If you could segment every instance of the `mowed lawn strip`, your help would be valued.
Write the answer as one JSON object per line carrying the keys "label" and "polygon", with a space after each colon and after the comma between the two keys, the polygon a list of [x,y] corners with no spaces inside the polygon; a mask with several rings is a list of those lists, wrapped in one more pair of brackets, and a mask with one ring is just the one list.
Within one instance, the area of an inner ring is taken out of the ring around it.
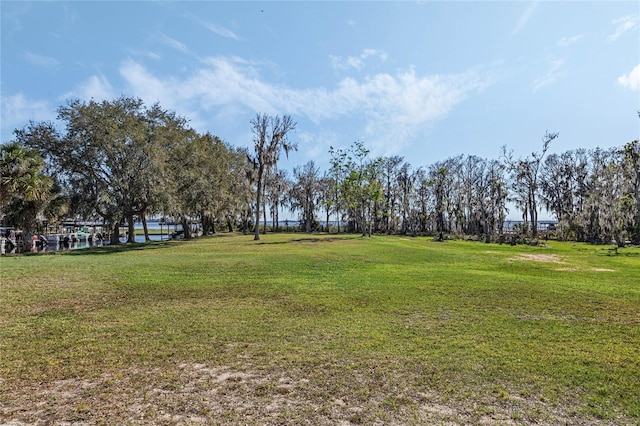
{"label": "mowed lawn strip", "polygon": [[[241,420],[256,425],[273,418],[285,423],[390,422],[422,425],[434,420],[456,424],[487,422],[594,424],[635,424],[640,418],[640,249],[621,249],[551,241],[544,247],[513,246],[456,241],[436,242],[427,238],[379,237],[365,238],[343,235],[269,234],[256,243],[249,236],[225,235],[186,242],[164,242],[35,256],[1,257],[0,328],[0,421],[62,420],[152,422],[172,412],[175,424],[194,417],[231,424]],[[62,384],[83,389],[51,396]],[[67,395],[85,396],[92,389],[87,405]]]}

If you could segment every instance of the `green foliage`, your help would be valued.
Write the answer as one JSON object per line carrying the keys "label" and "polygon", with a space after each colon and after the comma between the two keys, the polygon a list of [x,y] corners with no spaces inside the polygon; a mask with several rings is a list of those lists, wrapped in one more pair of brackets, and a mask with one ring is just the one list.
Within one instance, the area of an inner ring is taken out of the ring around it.
{"label": "green foliage", "polygon": [[295,180],[289,192],[289,204],[292,211],[301,211],[301,216],[300,221],[303,225],[303,229],[306,233],[315,230],[313,226],[317,223],[315,216],[316,206],[320,203],[320,199],[323,183],[319,174],[319,168],[316,167],[315,162],[311,160],[303,166],[294,168],[293,172]]}
{"label": "green foliage", "polygon": [[255,173],[256,187],[255,222],[254,239],[259,240],[259,232],[260,212],[266,178],[270,171],[277,166],[278,161],[282,151],[288,156],[289,151],[293,151],[297,150],[297,143],[288,140],[289,133],[295,130],[296,124],[289,115],[279,116],[270,116],[266,114],[257,114],[255,119],[251,120],[251,129],[254,136],[254,146],[255,156],[249,160],[254,164]]}
{"label": "green foliage", "polygon": [[625,163],[623,166],[624,172],[628,180],[629,186],[627,195],[627,204],[624,208],[629,212],[633,219],[629,221],[628,232],[634,242],[640,243],[640,141],[635,140],[628,143],[623,147],[622,152]]}
{"label": "green foliage", "polygon": [[[254,145],[252,156],[246,149],[233,147],[210,133],[200,134],[187,125],[188,120],[155,104],[148,107],[139,99],[124,96],[114,100],[83,102],[75,99],[57,110],[65,131],[61,134],[52,123],[31,123],[14,133],[20,146],[36,149],[46,161],[47,173],[54,171],[66,197],[43,210],[51,218],[66,212],[72,220],[103,220],[112,226],[112,243],[118,243],[118,227],[126,221],[132,238],[134,220],[153,215],[180,221],[188,232],[188,223],[200,222],[205,234],[214,233],[219,225],[248,231],[254,227],[254,239],[259,239],[259,221],[267,221],[267,204],[270,204],[273,229],[278,230],[278,214],[288,202],[293,213],[298,213],[306,231],[317,229],[319,210],[324,210],[327,230],[331,213],[348,232],[423,235],[436,235],[443,240],[446,233],[486,240],[504,238],[503,227],[508,212],[507,201],[512,201],[522,212],[523,228],[535,240],[540,205],[558,220],[556,236],[561,239],[620,244],[640,242],[640,146],[637,140],[627,143],[623,148],[579,150],[545,156],[557,133],[545,133],[541,150],[518,160],[504,148],[501,160],[487,160],[473,155],[459,155],[424,167],[414,167],[400,157],[372,157],[364,143],[358,140],[345,149],[330,148],[330,169],[324,173],[313,167],[313,180],[303,174],[304,166],[293,168],[297,184],[291,186],[277,166],[281,154],[298,148],[288,135],[297,127],[290,116],[259,114],[250,122]],[[11,210],[22,222],[36,210],[28,196],[15,198]],[[4,179],[0,192],[0,207],[6,208],[13,193],[24,190]],[[31,192],[38,186],[30,183]]]}
{"label": "green foliage", "polygon": [[24,241],[31,245],[31,235],[36,229],[39,217],[43,216],[48,219],[56,218],[66,210],[66,197],[61,195],[61,189],[57,181],[45,172],[45,165],[44,161],[37,151],[27,148],[16,142],[0,145],[0,218],[5,225],[13,226],[23,230]]}
{"label": "green foliage", "polygon": [[118,227],[122,221],[127,220],[132,238],[134,217],[142,218],[156,214],[168,215],[186,222],[189,218],[220,219],[236,215],[238,207],[236,200],[246,192],[234,187],[236,181],[244,179],[245,155],[210,134],[201,135],[188,127],[185,119],[170,111],[164,110],[157,103],[147,108],[140,99],[124,97],[111,101],[85,101],[73,100],[58,109],[59,118],[65,125],[65,132],[60,136],[51,123],[32,123],[16,133],[18,141],[23,145],[35,149],[45,157],[49,165],[57,174],[70,196],[72,219],[104,219],[112,228],[112,243],[118,243]]}
{"label": "green foliage", "polygon": [[369,152],[361,141],[355,141],[347,151],[337,150],[332,150],[333,166],[342,178],[338,183],[338,191],[343,205],[351,217],[356,221],[363,236],[370,235],[373,223],[374,205],[382,199],[382,189],[381,174],[382,158],[369,159]]}
{"label": "green foliage", "polygon": [[43,159],[38,155],[37,151],[26,148],[17,142],[0,145],[0,208],[12,200],[12,198],[17,197],[25,201],[41,201],[46,195],[52,185],[52,179],[44,174],[44,169],[45,165]]}

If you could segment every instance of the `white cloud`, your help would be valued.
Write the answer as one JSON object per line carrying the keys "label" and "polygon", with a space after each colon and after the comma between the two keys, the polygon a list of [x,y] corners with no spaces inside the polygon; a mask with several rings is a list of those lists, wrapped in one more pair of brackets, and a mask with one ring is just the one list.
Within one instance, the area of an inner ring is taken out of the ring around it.
{"label": "white cloud", "polygon": [[151,104],[159,101],[164,107],[173,108],[177,106],[172,100],[178,100],[185,95],[180,94],[181,86],[179,82],[173,79],[162,81],[146,70],[143,66],[132,60],[128,60],[123,63],[119,69],[120,74],[124,77],[132,91],[131,95],[142,98],[146,103]]}
{"label": "white cloud", "polygon": [[23,21],[26,20],[27,15],[34,6],[31,2],[4,2],[2,5],[2,20],[3,28],[2,37],[5,38],[12,37],[16,33],[20,31],[24,28]]}
{"label": "white cloud", "polygon": [[633,90],[640,90],[640,63],[630,73],[621,75],[617,80],[618,84],[626,88]]}
{"label": "white cloud", "polygon": [[616,25],[616,29],[614,33],[613,33],[607,37],[607,41],[611,42],[615,41],[620,38],[623,34],[632,29],[638,24],[639,20],[638,16],[629,15],[612,20],[612,24]]}
{"label": "white cloud", "polygon": [[60,63],[57,59],[50,57],[35,54],[27,51],[24,55],[25,59],[32,64],[44,68],[53,68],[57,67]]}
{"label": "white cloud", "polygon": [[129,86],[129,94],[140,97],[148,103],[159,101],[162,105],[190,118],[196,128],[224,110],[245,114],[249,112],[265,112],[271,114],[288,114],[305,117],[318,125],[331,121],[346,118],[362,125],[363,135],[374,149],[392,140],[396,149],[400,149],[407,138],[435,121],[444,117],[459,103],[469,96],[473,91],[480,90],[490,83],[479,68],[458,74],[441,76],[419,76],[413,69],[392,75],[384,73],[374,75],[361,79],[345,78],[332,88],[319,87],[308,89],[297,89],[267,82],[261,77],[259,64],[249,63],[239,58],[213,57],[205,60],[206,66],[186,77],[158,77],[141,65],[131,60],[124,62],[120,68],[120,73]]}
{"label": "white cloud", "polygon": [[116,93],[106,78],[101,75],[94,75],[78,85],[76,88],[71,91],[64,94],[61,98],[62,101],[76,98],[82,100],[88,100],[93,99],[98,101],[115,98],[121,94]]}
{"label": "white cloud", "polygon": [[567,47],[574,44],[584,37],[584,35],[582,34],[572,36],[568,37],[564,37],[557,42],[558,47]]}
{"label": "white cloud", "polygon": [[525,10],[520,16],[513,29],[511,33],[511,36],[515,35],[523,29],[526,25],[533,15],[538,6],[538,2],[531,2]]}
{"label": "white cloud", "polygon": [[2,123],[2,142],[6,142],[5,138],[11,138],[10,133],[16,128],[21,128],[29,123],[30,120],[37,121],[54,120],[56,114],[55,110],[57,106],[51,106],[46,100],[28,99],[22,93],[18,93],[10,96],[2,96],[0,100],[0,120]]}
{"label": "white cloud", "polygon": [[533,83],[532,92],[535,93],[541,89],[554,83],[565,75],[564,69],[565,59],[550,59],[548,62],[548,70],[546,74],[536,79]]}
{"label": "white cloud", "polygon": [[238,38],[235,33],[228,29],[218,25],[204,21],[200,21],[206,28],[218,35],[236,40],[238,40]]}
{"label": "white cloud", "polygon": [[307,132],[303,130],[298,130],[296,133],[296,140],[298,141],[299,149],[299,153],[307,159],[317,161],[326,154],[330,146],[339,147],[344,140],[340,141],[341,137],[332,130],[321,130],[317,132]]}
{"label": "white cloud", "polygon": [[188,53],[189,52],[188,47],[184,44],[170,37],[163,33],[160,33],[160,41],[172,48],[180,51],[184,53]]}
{"label": "white cloud", "polygon": [[149,58],[154,60],[158,60],[161,59],[161,55],[152,51],[146,50],[140,50],[128,49],[128,53],[135,56],[140,56]]}
{"label": "white cloud", "polygon": [[133,60],[128,60],[123,62],[119,69],[120,75],[124,78],[128,85],[125,92],[127,95],[139,97],[144,100],[146,104],[150,105],[159,101],[163,108],[174,110],[180,114],[189,118],[193,127],[200,129],[203,125],[204,121],[200,118],[198,111],[202,106],[198,104],[198,95],[193,93],[198,83],[192,80],[183,81],[170,77],[163,80],[155,76],[141,65]]}
{"label": "white cloud", "polygon": [[350,56],[346,58],[330,55],[333,68],[339,70],[355,69],[357,70],[362,69],[365,65],[365,61],[369,58],[377,58],[381,62],[385,62],[389,56],[384,51],[373,49],[364,49],[362,53],[358,56]]}
{"label": "white cloud", "polygon": [[351,105],[351,115],[364,113],[366,117],[366,138],[375,154],[388,155],[396,152],[404,146],[405,141],[426,129],[435,122],[447,116],[455,106],[470,96],[472,92],[482,89],[492,83],[477,69],[472,69],[464,73],[441,76],[417,76],[414,70],[400,72],[396,75],[381,74],[368,78],[363,82],[352,81],[342,86],[340,95],[345,99],[353,98],[357,101]]}

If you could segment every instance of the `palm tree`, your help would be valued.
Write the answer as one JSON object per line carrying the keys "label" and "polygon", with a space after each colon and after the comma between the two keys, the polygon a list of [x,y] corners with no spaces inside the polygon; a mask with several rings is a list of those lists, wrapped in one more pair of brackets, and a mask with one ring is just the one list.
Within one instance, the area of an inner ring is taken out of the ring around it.
{"label": "palm tree", "polygon": [[0,207],[4,206],[14,196],[19,196],[29,201],[39,199],[42,195],[51,185],[51,179],[43,174],[44,162],[37,152],[31,149],[25,148],[16,142],[12,142],[0,146]]}
{"label": "palm tree", "polygon": [[50,200],[54,198],[52,188],[53,182],[52,178],[44,174],[44,161],[36,151],[24,147],[17,142],[12,142],[0,146],[0,211],[8,222],[17,227],[23,227],[22,240],[24,244],[30,244],[31,236],[34,230],[38,214],[44,210]]}

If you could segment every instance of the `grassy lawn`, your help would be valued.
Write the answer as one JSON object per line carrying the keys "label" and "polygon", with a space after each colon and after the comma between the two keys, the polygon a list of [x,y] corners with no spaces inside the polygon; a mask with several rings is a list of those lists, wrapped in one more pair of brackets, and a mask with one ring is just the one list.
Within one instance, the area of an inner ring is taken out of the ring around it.
{"label": "grassy lawn", "polygon": [[550,241],[545,248],[448,241],[441,244],[426,238],[376,237],[368,239],[342,235],[268,234],[255,243],[251,236],[225,235],[203,239],[84,250],[52,255],[7,256],[0,258],[0,423],[165,424],[604,424],[638,424],[640,420],[640,248],[624,248],[616,253],[608,247]]}

